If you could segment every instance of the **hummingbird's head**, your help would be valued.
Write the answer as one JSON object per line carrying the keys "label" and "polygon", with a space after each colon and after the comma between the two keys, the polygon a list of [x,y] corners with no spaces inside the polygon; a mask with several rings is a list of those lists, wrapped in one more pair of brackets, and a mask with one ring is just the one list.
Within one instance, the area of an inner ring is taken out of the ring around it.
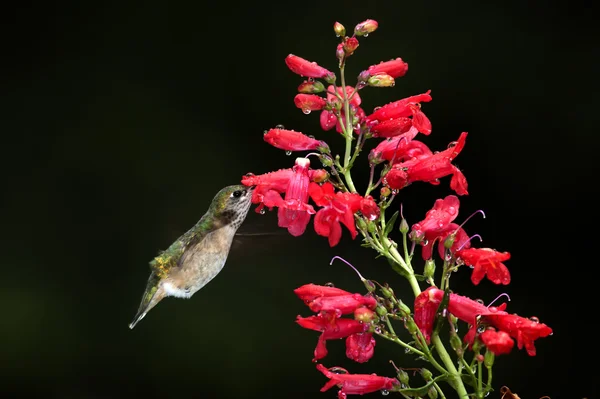
{"label": "hummingbird's head", "polygon": [[219,191],[213,200],[212,205],[214,213],[224,224],[234,224],[235,228],[239,227],[245,218],[249,210],[251,204],[252,194],[255,187],[249,187],[242,185],[231,185],[233,186],[228,186]]}

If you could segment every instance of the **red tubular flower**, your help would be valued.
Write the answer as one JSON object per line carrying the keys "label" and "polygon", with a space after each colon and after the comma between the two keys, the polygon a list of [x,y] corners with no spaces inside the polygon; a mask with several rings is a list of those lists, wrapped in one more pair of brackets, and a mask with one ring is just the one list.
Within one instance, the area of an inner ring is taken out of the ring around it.
{"label": "red tubular flower", "polygon": [[495,331],[492,327],[480,334],[480,339],[488,349],[496,355],[504,354],[508,354],[512,349],[514,345],[514,341],[507,332],[503,331]]}
{"label": "red tubular flower", "polygon": [[408,70],[408,64],[404,62],[401,58],[397,58],[397,59],[379,63],[380,64],[370,66],[367,70],[370,75],[375,75],[379,73],[385,73],[393,77],[393,78],[397,78],[405,75]]}
{"label": "red tubular flower", "polygon": [[314,208],[308,204],[309,171],[310,161],[306,158],[297,158],[293,170],[293,174],[290,179],[289,184],[286,190],[285,198],[279,206],[278,213],[278,223],[279,227],[287,228],[289,233],[296,237],[303,234],[310,220],[311,214],[315,213]]}
{"label": "red tubular flower", "polygon": [[275,206],[280,206],[283,201],[280,194],[285,192],[294,173],[292,169],[279,169],[281,170],[260,175],[247,174],[242,179],[242,184],[248,186],[256,186],[252,196],[252,203],[259,204],[255,211],[260,213],[265,206],[271,210]]}
{"label": "red tubular flower", "polygon": [[372,333],[364,332],[366,333],[353,334],[346,338],[346,356],[350,359],[360,363],[368,362],[373,356],[376,343],[375,339],[373,337]]}
{"label": "red tubular flower", "polygon": [[369,326],[353,319],[337,318],[333,315],[322,313],[315,316],[311,316],[304,318],[298,315],[296,322],[304,328],[322,332],[318,340],[314,353],[315,356],[313,362],[327,356],[326,341],[336,339],[345,338],[351,335],[364,332]]}
{"label": "red tubular flower", "polygon": [[430,121],[427,117],[421,110],[420,104],[409,103],[409,107],[413,115],[412,121],[413,125],[417,128],[419,132],[426,135],[430,134],[432,130],[432,126]]}
{"label": "red tubular flower", "polygon": [[369,155],[369,163],[380,164],[383,160],[392,161],[395,163],[401,162],[407,159],[422,155],[429,155],[433,154],[426,145],[418,141],[413,141],[414,137],[418,134],[418,130],[412,126],[408,131],[400,135],[381,142],[373,149],[371,151]]}
{"label": "red tubular flower", "polygon": [[412,226],[412,234],[418,237],[423,237],[428,233],[438,233],[445,230],[448,226],[458,215],[460,203],[459,198],[453,195],[449,195],[442,199],[437,199],[434,204],[433,208],[426,213],[425,219],[417,223]]}
{"label": "red tubular flower", "polygon": [[[331,103],[341,102],[340,101],[337,96],[332,93],[337,93],[343,100],[343,89],[340,85],[337,88],[333,85],[329,85],[327,88],[327,101]],[[350,86],[346,86],[346,95],[350,100],[349,104],[358,107],[362,101],[359,93],[355,91],[354,87]]]}
{"label": "red tubular flower", "polygon": [[367,35],[370,33],[374,32],[378,27],[378,22],[374,20],[370,19],[368,19],[356,25],[354,31],[355,35],[360,36]]}
{"label": "red tubular flower", "polygon": [[528,354],[531,356],[536,356],[536,349],[534,345],[534,341],[539,338],[548,336],[552,334],[552,329],[539,321],[501,312],[487,314],[483,319],[502,331],[504,331],[517,340],[517,345],[519,349],[525,348]]}
{"label": "red tubular flower", "polygon": [[319,364],[315,367],[330,379],[319,391],[324,392],[335,386],[339,386],[338,399],[345,399],[346,395],[353,394],[363,395],[363,394],[375,392],[383,390],[390,390],[401,384],[397,379],[379,376],[372,374],[339,374],[332,372],[321,364]]}
{"label": "red tubular flower", "polygon": [[455,254],[459,248],[468,248],[471,246],[468,235],[462,227],[455,223],[450,223],[444,231],[436,232],[429,232],[425,233],[425,239],[423,243],[422,254],[423,259],[426,260],[432,258],[433,246],[436,241],[438,244],[438,251],[440,258],[444,259],[446,250],[445,245],[445,241],[451,234],[455,235],[453,244],[450,249],[450,254]]}
{"label": "red tubular flower", "polygon": [[346,39],[343,44],[343,49],[346,55],[347,56],[348,56],[352,55],[354,51],[358,48],[359,44],[359,40],[354,37],[349,37],[351,38]]}
{"label": "red tubular flower", "polygon": [[409,97],[389,103],[375,110],[371,115],[367,116],[367,120],[372,121],[383,121],[403,117],[408,117],[413,115],[413,111],[410,109],[409,104],[413,103],[428,102],[432,100],[430,90],[425,93]]}
{"label": "red tubular flower", "polygon": [[460,170],[450,162],[460,153],[466,139],[467,133],[463,131],[456,145],[438,153],[413,159],[394,165],[387,178],[388,186],[392,189],[400,189],[413,182],[418,181],[428,182],[435,185],[439,184],[439,179],[448,175],[452,175],[450,186],[458,195],[468,195],[466,179]]}
{"label": "red tubular flower", "polygon": [[369,220],[374,221],[379,217],[380,213],[380,209],[374,200],[373,197],[369,195],[361,200],[360,205],[360,210],[363,215]]}
{"label": "red tubular flower", "polygon": [[501,253],[489,248],[468,248],[457,251],[456,256],[463,260],[465,264],[473,268],[473,272],[471,278],[473,284],[478,285],[486,274],[487,278],[495,284],[501,284],[506,285],[510,283],[510,274],[507,268],[502,262],[510,259],[510,253],[506,252]]}
{"label": "red tubular flower", "polygon": [[311,283],[312,284],[306,284],[294,290],[294,293],[303,301],[307,303],[321,297],[332,297],[344,295],[351,295],[351,293],[347,291],[337,288],[333,287],[316,285]]}
{"label": "red tubular flower", "polygon": [[329,149],[326,143],[307,136],[299,132],[288,130],[274,128],[276,129],[270,129],[263,137],[266,142],[277,148],[289,151],[298,151],[320,149]]}
{"label": "red tubular flower", "polygon": [[[448,304],[448,311],[459,319],[472,325],[477,325],[477,316],[486,316],[492,314],[508,314],[503,310],[507,307],[505,303],[498,307],[488,307],[479,302],[460,295],[451,293]],[[439,290],[442,293],[436,293],[443,296],[443,291]]]}
{"label": "red tubular flower", "polygon": [[335,75],[331,72],[315,63],[294,55],[290,54],[286,57],[285,62],[286,64],[291,71],[299,75],[304,77],[315,78],[322,78],[327,81],[331,81],[335,79]]}
{"label": "red tubular flower", "polygon": [[321,236],[328,237],[330,246],[332,247],[338,244],[342,233],[340,223],[344,224],[350,232],[353,240],[357,235],[354,219],[354,213],[360,209],[362,197],[357,194],[335,192],[333,185],[330,183],[326,183],[321,186],[312,182],[309,187],[309,192],[310,196],[317,205],[323,207],[317,212],[314,222],[315,231]]}
{"label": "red tubular flower", "polygon": [[444,295],[443,291],[431,286],[421,293],[415,298],[414,315],[414,321],[421,331],[427,342],[429,343],[438,307],[442,300]]}
{"label": "red tubular flower", "polygon": [[297,94],[294,99],[294,102],[297,108],[301,109],[305,113],[310,113],[310,111],[322,110],[325,107],[326,103],[325,99],[315,94]]}
{"label": "red tubular flower", "polygon": [[320,124],[323,130],[328,131],[335,127],[337,122],[337,118],[334,113],[329,111],[323,110],[320,115]]}
{"label": "red tubular flower", "polygon": [[308,303],[309,308],[314,312],[326,312],[334,314],[338,317],[342,315],[354,313],[357,308],[364,307],[375,309],[377,302],[373,296],[369,295],[364,296],[359,294],[347,294],[349,295],[344,295],[324,297],[319,297]]}
{"label": "red tubular flower", "polygon": [[404,117],[397,118],[380,122],[372,126],[370,130],[374,137],[391,138],[407,132],[413,126],[413,122],[410,118]]}

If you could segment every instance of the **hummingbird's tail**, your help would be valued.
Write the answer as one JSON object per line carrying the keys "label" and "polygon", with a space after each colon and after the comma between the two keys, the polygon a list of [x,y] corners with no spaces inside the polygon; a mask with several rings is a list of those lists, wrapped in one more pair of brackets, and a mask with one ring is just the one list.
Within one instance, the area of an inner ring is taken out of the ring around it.
{"label": "hummingbird's tail", "polygon": [[138,310],[133,320],[129,325],[129,329],[133,329],[138,322],[159,302],[165,297],[165,293],[160,286],[160,278],[153,272],[150,276]]}

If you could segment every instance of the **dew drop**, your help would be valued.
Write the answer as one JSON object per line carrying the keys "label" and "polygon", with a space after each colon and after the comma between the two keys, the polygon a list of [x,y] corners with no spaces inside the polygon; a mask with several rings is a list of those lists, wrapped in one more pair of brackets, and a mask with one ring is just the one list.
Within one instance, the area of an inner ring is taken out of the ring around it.
{"label": "dew drop", "polygon": [[255,175],[254,173],[248,172],[250,173],[246,173],[245,176],[248,177],[254,177]]}
{"label": "dew drop", "polygon": [[363,35],[364,37],[368,37],[368,33],[364,33]]}
{"label": "dew drop", "polygon": [[484,326],[480,326],[477,328],[477,332],[480,334],[484,332],[485,331],[485,327]]}
{"label": "dew drop", "polygon": [[311,83],[315,81],[315,79],[311,77],[310,77],[307,79],[309,83],[310,81]]}
{"label": "dew drop", "polygon": [[264,215],[266,213],[266,209],[264,208],[263,208],[258,212],[262,215]]}
{"label": "dew drop", "polygon": [[409,348],[405,348],[404,352],[405,350],[405,353],[410,353],[411,352]]}
{"label": "dew drop", "polygon": [[385,389],[383,389],[380,391],[383,396],[385,396],[389,395],[389,391]]}
{"label": "dew drop", "polygon": [[268,130],[264,130],[263,133],[263,135],[267,135],[268,134]]}
{"label": "dew drop", "polygon": [[456,212],[456,208],[454,206],[450,206],[448,209],[448,212],[452,215],[454,215]]}
{"label": "dew drop", "polygon": [[277,127],[275,128],[280,129],[285,129],[284,125],[280,124],[279,124],[275,126]]}
{"label": "dew drop", "polygon": [[490,395],[491,391],[488,391],[484,396],[484,397],[488,397]]}
{"label": "dew drop", "polygon": [[478,298],[477,300],[476,298],[476,302],[480,304],[484,304],[484,301],[483,300]]}
{"label": "dew drop", "polygon": [[427,246],[429,244],[429,240],[426,239],[424,240],[422,245],[425,246]]}
{"label": "dew drop", "polygon": [[375,112],[381,109],[383,107],[379,106],[376,106],[373,110],[373,112]]}
{"label": "dew drop", "polygon": [[444,308],[441,313],[442,318],[443,317],[447,317],[448,313],[448,312],[447,308]]}
{"label": "dew drop", "polygon": [[376,332],[374,333],[380,334],[382,333],[382,329],[378,326],[376,327],[375,327],[374,331]]}
{"label": "dew drop", "polygon": [[325,286],[334,288],[335,287],[334,283],[330,282],[328,282],[323,285]]}
{"label": "dew drop", "polygon": [[287,151],[284,153],[288,156],[291,156],[292,155],[292,151]]}
{"label": "dew drop", "polygon": [[307,108],[303,108],[305,109],[302,109],[302,112],[307,115],[311,113],[311,110]]}
{"label": "dew drop", "polygon": [[315,139],[315,136],[313,135],[308,135],[309,138],[314,139]]}
{"label": "dew drop", "polygon": [[532,322],[537,323],[539,323],[539,318],[535,316],[533,316],[529,318]]}

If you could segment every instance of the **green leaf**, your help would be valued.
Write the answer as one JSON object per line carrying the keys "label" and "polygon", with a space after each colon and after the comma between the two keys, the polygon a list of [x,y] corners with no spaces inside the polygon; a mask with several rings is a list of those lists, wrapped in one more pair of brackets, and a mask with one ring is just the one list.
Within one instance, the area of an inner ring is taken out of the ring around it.
{"label": "green leaf", "polygon": [[419,281],[425,281],[426,279],[426,277],[420,274],[415,274],[415,278]]}
{"label": "green leaf", "polygon": [[383,235],[385,237],[389,236],[388,235],[392,230],[394,226],[396,221],[399,214],[399,211],[396,211],[389,220],[387,224],[386,225]]}
{"label": "green leaf", "polygon": [[426,385],[420,387],[414,388],[410,388],[400,389],[397,391],[407,395],[408,396],[425,396],[427,393],[430,387],[432,387],[434,383],[438,382],[437,381],[445,380],[448,378],[444,375],[441,375],[429,381]]}
{"label": "green leaf", "polygon": [[439,331],[441,328],[446,318],[441,316],[443,315],[445,309],[447,309],[449,301],[450,295],[450,290],[446,289],[444,296],[436,312],[436,320],[433,332],[433,334],[438,335]]}

